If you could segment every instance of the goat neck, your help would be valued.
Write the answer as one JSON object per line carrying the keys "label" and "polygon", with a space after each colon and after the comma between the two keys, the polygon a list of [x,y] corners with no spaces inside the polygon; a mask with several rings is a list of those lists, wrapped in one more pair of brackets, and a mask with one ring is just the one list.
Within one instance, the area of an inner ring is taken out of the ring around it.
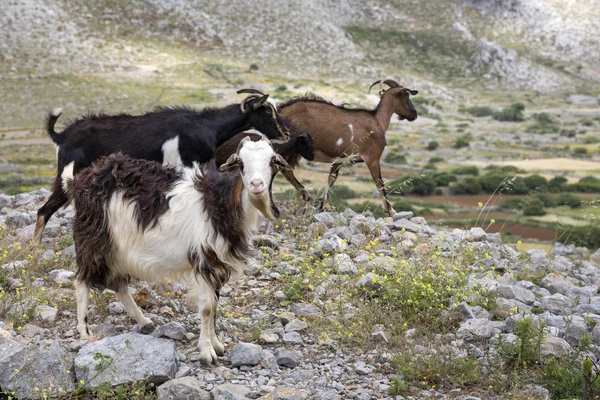
{"label": "goat neck", "polygon": [[391,118],[394,113],[393,102],[393,96],[386,91],[381,97],[379,102],[374,112],[375,117],[381,126],[385,133],[388,129],[390,124]]}

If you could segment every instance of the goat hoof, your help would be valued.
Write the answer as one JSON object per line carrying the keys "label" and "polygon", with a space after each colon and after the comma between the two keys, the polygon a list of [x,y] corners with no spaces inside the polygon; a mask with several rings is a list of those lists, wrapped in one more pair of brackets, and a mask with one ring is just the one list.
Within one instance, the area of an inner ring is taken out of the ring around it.
{"label": "goat hoof", "polygon": [[148,334],[152,333],[155,329],[155,327],[152,322],[144,325],[139,328],[139,332],[142,334]]}
{"label": "goat hoof", "polygon": [[209,366],[213,365],[217,361],[217,357],[214,349],[213,349],[211,345],[210,347],[201,349],[199,360],[200,361],[202,365]]}
{"label": "goat hoof", "polygon": [[212,345],[215,352],[218,357],[223,357],[225,353],[224,350],[224,346],[219,342],[213,342]]}
{"label": "goat hoof", "polygon": [[308,192],[302,192],[302,197],[304,201],[309,202],[311,199],[310,193]]}

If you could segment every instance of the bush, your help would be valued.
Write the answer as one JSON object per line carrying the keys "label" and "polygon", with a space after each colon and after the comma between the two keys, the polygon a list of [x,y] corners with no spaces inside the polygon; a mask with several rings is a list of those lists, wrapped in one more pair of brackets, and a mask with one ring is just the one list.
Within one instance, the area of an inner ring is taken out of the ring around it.
{"label": "bush", "polygon": [[432,157],[430,158],[428,163],[432,164],[440,162],[442,162],[445,160],[441,157]]}
{"label": "bush", "polygon": [[[545,113],[535,114],[533,116],[535,122],[529,125],[526,130],[526,132],[543,134],[548,133],[558,133],[560,130],[560,128],[555,122],[549,114]],[[567,132],[567,136],[570,134]]]}
{"label": "bush", "polygon": [[553,178],[548,182],[548,187],[550,191],[555,192],[559,191],[566,185],[568,181],[565,177],[561,176],[557,176]]}
{"label": "bush", "polygon": [[357,192],[345,185],[341,184],[333,186],[330,190],[329,195],[330,199],[337,200],[353,199],[358,196]]}
{"label": "bush", "polygon": [[464,195],[469,194],[474,195],[480,193],[482,188],[480,183],[478,179],[474,177],[470,176],[459,182],[450,185],[449,190],[451,194],[460,195]]}
{"label": "bush", "polygon": [[561,193],[556,199],[555,204],[559,206],[566,205],[564,206],[568,206],[571,208],[577,208],[581,206],[581,200],[577,196],[570,193]]}
{"label": "bush", "polygon": [[428,150],[432,151],[437,149],[439,147],[439,143],[436,141],[430,141],[427,146],[427,150]]}
{"label": "bush", "polygon": [[435,181],[431,175],[408,175],[392,181],[389,185],[390,189],[388,194],[403,194],[412,193],[420,195],[431,195],[435,190],[437,186]]}
{"label": "bush", "polygon": [[511,210],[517,209],[521,209],[524,205],[525,203],[524,199],[520,198],[509,198],[505,200],[499,205],[503,208]]}
{"label": "bush", "polygon": [[509,189],[510,187],[510,190],[506,190],[506,192],[510,191],[513,194],[527,194],[531,191],[530,190],[524,178],[520,177],[514,177],[514,178],[507,181],[506,184]]}
{"label": "bush", "polygon": [[546,214],[543,203],[538,199],[537,198],[533,198],[524,206],[523,210],[523,214],[527,216],[542,216]]}
{"label": "bush", "polygon": [[576,227],[568,226],[559,226],[558,233],[558,241],[565,244],[573,243],[575,245],[589,248],[593,250],[600,248],[600,225],[590,225],[586,226],[580,226]]}
{"label": "bush", "polygon": [[514,166],[510,165],[506,165],[502,166],[498,165],[487,165],[484,169],[485,171],[490,172],[514,173],[525,173],[526,171]]}
{"label": "bush", "polygon": [[587,176],[580,179],[576,184],[566,185],[565,189],[569,191],[573,191],[589,193],[600,193],[600,179],[596,178],[592,176]]}
{"label": "bush", "polygon": [[389,151],[386,155],[384,159],[385,162],[396,164],[407,164],[407,161],[405,156],[404,155]]}
{"label": "bush", "polygon": [[476,117],[484,117],[493,115],[494,111],[489,107],[485,106],[475,106],[464,109],[466,108],[462,108],[458,111],[465,112],[465,111],[468,113]]}
{"label": "bush", "polygon": [[458,149],[459,148],[469,147],[470,143],[470,138],[468,135],[464,135],[462,136],[457,138],[453,147]]}
{"label": "bush", "polygon": [[416,212],[412,205],[412,204],[409,200],[405,199],[401,199],[393,203],[393,209],[399,212],[402,211],[410,211],[416,214]]}
{"label": "bush", "polygon": [[573,155],[577,157],[588,157],[589,155],[587,149],[584,147],[577,147],[573,149]]}
{"label": "bush", "polygon": [[493,193],[501,186],[507,186],[508,181],[505,174],[497,173],[489,173],[478,178],[482,188],[485,193]]}
{"label": "bush", "polygon": [[456,182],[457,180],[456,176],[453,174],[446,172],[437,172],[439,173],[434,173],[432,176],[438,187],[442,186],[443,187],[447,186],[452,182]]}
{"label": "bush", "polygon": [[515,103],[500,111],[492,113],[493,118],[499,121],[519,122],[524,120],[523,112],[526,107],[521,103]]}
{"label": "bush", "polygon": [[533,198],[538,200],[542,203],[544,207],[549,207],[547,208],[555,207],[557,203],[556,204],[556,199],[549,194],[547,193],[536,193],[534,197]]}
{"label": "bush", "polygon": [[593,144],[598,143],[600,142],[600,138],[595,135],[587,135],[583,137],[582,142],[585,144]]}
{"label": "bush", "polygon": [[457,167],[452,170],[452,173],[458,175],[468,175],[477,176],[479,175],[479,171],[478,167],[474,166],[459,166],[461,167]]}
{"label": "bush", "polygon": [[543,189],[547,188],[548,184],[548,183],[547,179],[543,177],[538,174],[533,174],[535,175],[531,175],[524,178],[525,183],[529,190],[536,190]]}

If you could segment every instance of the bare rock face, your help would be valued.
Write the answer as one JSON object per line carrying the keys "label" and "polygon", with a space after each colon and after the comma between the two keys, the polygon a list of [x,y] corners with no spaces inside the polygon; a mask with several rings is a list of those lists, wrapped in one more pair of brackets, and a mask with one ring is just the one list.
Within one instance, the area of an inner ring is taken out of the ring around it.
{"label": "bare rock face", "polygon": [[75,359],[75,373],[78,381],[89,381],[89,387],[94,388],[105,382],[109,382],[113,385],[134,382],[140,380],[147,380],[157,385],[174,378],[179,367],[179,354],[174,342],[164,339],[158,339],[151,336],[129,333],[122,335],[105,338],[89,344],[83,347]]}
{"label": "bare rock face", "polygon": [[73,376],[70,371],[72,365],[67,358],[67,354],[58,341],[45,341],[27,345],[22,344],[16,341],[0,337],[0,386],[4,392],[14,392],[17,398],[39,399],[45,396],[55,397],[59,395],[71,392],[75,389]]}

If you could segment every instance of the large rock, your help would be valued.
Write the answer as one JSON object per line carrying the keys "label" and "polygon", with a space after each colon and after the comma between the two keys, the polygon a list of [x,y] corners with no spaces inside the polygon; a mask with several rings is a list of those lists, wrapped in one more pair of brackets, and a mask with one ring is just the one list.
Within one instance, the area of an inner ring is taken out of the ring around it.
{"label": "large rock", "polygon": [[558,293],[566,295],[569,290],[574,286],[561,276],[554,273],[550,273],[543,278],[540,284],[541,287],[549,290],[551,294]]}
{"label": "large rock", "polygon": [[33,223],[35,219],[28,213],[21,212],[17,211],[10,211],[6,216],[6,223],[8,227],[15,229],[24,227]]}
{"label": "large rock", "polygon": [[306,303],[294,303],[291,307],[291,311],[298,317],[316,317],[322,315],[322,310],[318,307],[312,304]]}
{"label": "large rock", "polygon": [[301,400],[306,399],[308,394],[304,390],[300,390],[293,387],[283,386],[279,386],[270,393],[262,397],[261,396],[261,400]]}
{"label": "large rock", "polygon": [[570,347],[569,343],[562,339],[557,337],[551,336],[545,336],[541,344],[540,351],[542,358],[546,359],[553,358],[563,358],[569,354]]}
{"label": "large rock", "polygon": [[415,233],[420,232],[423,228],[416,224],[406,219],[399,219],[385,225],[391,231],[400,231],[402,230]]}
{"label": "large rock", "polygon": [[335,214],[330,212],[321,212],[314,215],[313,218],[316,222],[319,222],[327,224],[329,226],[333,225],[335,222]]}
{"label": "large rock", "polygon": [[334,235],[329,237],[319,240],[315,246],[314,251],[316,256],[320,256],[324,254],[328,254],[330,255],[344,251],[348,247],[348,243],[344,241],[336,235]]}
{"label": "large rock", "polygon": [[545,311],[548,311],[554,314],[559,315],[566,315],[570,314],[572,302],[569,298],[559,293],[555,293],[554,295],[548,296],[542,298],[540,308]]}
{"label": "large rock", "polygon": [[500,284],[497,289],[498,293],[503,297],[507,299],[514,299],[523,303],[530,305],[536,300],[535,295],[531,291],[519,286],[515,285],[504,285]]}
{"label": "large rock", "polygon": [[4,194],[0,194],[0,209],[4,208],[5,207],[10,207],[12,203],[12,197]]}
{"label": "large rock", "polygon": [[382,288],[382,278],[378,275],[374,273],[369,272],[357,281],[356,287],[365,289],[370,290],[378,290]]}
{"label": "large rock", "polygon": [[156,337],[165,337],[176,340],[184,340],[186,337],[186,329],[181,323],[177,322],[170,322],[166,324],[159,327],[159,328],[152,332],[152,335]]}
{"label": "large rock", "polygon": [[211,398],[210,392],[202,389],[198,380],[192,377],[184,377],[171,380],[158,387],[157,392],[157,396],[158,400],[210,400]]}
{"label": "large rock", "polygon": [[261,362],[263,354],[263,350],[261,346],[249,343],[242,342],[235,345],[229,354],[229,359],[233,367],[238,367],[244,365],[253,366],[257,365]]}
{"label": "large rock", "polygon": [[57,284],[68,284],[70,283],[70,279],[74,277],[75,273],[72,271],[67,270],[63,269],[58,269],[60,270],[53,270],[49,273],[48,278],[53,282]]}
{"label": "large rock", "polygon": [[[66,371],[71,370],[71,364],[67,357],[67,352],[63,349],[58,341],[40,342],[27,346],[18,342],[0,337],[0,387],[3,392],[15,392],[16,397],[22,399],[26,398],[37,399],[44,397],[44,395],[54,397],[72,392],[75,388],[72,374]],[[42,393],[42,389],[47,390]]]}
{"label": "large rock", "polygon": [[301,358],[300,355],[285,348],[279,348],[275,350],[274,355],[279,366],[283,366],[291,368],[295,368],[298,364]]}
{"label": "large rock", "polygon": [[341,254],[336,254],[333,258],[333,262],[336,269],[338,273],[343,275],[347,274],[352,276],[357,274],[358,270],[351,259],[347,254],[343,253]]}
{"label": "large rock", "polygon": [[174,343],[165,339],[158,339],[151,336],[133,333],[106,338],[88,344],[81,349],[75,360],[75,372],[77,380],[86,382],[89,380],[88,387],[94,388],[105,382],[116,385],[142,380],[146,380],[157,385],[174,378],[179,367],[179,354]]}
{"label": "large rock", "polygon": [[461,339],[468,341],[474,341],[482,339],[488,339],[492,337],[493,331],[493,324],[487,319],[478,318],[476,319],[470,319],[462,323],[461,324],[457,332],[457,336]]}
{"label": "large rock", "polygon": [[237,384],[226,383],[216,387],[212,392],[215,400],[249,400],[246,396],[251,390],[247,387]]}

